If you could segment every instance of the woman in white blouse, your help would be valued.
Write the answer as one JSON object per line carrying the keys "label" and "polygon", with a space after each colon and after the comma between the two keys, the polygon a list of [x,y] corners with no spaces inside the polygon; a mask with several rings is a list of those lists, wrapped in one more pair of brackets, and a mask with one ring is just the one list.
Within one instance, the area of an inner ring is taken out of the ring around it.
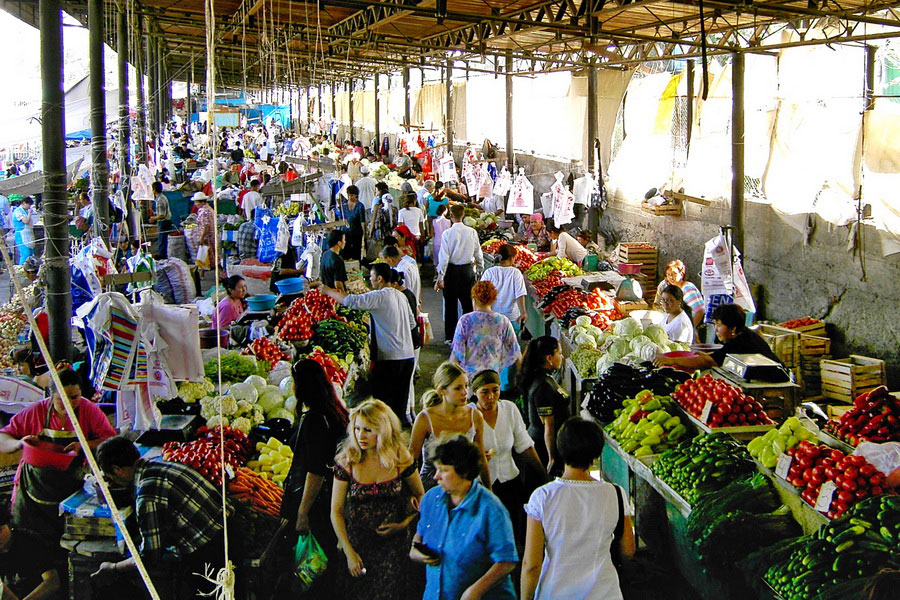
{"label": "woman in white blouse", "polygon": [[489,463],[489,469],[492,479],[492,491],[502,502],[509,512],[512,520],[516,539],[521,540],[524,535],[524,504],[527,499],[527,493],[514,458],[513,451],[536,473],[546,480],[546,471],[534,448],[534,442],[528,434],[523,418],[517,406],[512,402],[500,399],[500,376],[495,370],[483,370],[473,376],[471,387],[476,399],[475,406],[484,418],[483,444]]}
{"label": "woman in white blouse", "polygon": [[621,559],[631,558],[635,551],[635,539],[632,519],[633,511],[626,493],[618,486],[592,477],[589,470],[601,453],[603,445],[602,432],[596,424],[574,416],[564,423],[557,436],[557,449],[566,467],[562,477],[535,490],[524,509],[528,517],[526,541],[521,574],[521,600],[599,599],[606,600],[619,600],[623,598],[612,553],[616,552]]}

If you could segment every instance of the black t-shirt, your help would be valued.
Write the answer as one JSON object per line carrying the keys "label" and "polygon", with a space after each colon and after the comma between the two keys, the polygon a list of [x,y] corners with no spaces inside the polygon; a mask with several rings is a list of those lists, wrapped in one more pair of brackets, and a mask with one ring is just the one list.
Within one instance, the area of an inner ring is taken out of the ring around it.
{"label": "black t-shirt", "polygon": [[772,360],[781,363],[781,362],[768,345],[755,331],[745,329],[735,337],[725,342],[721,348],[716,350],[712,353],[712,357],[718,366],[722,365],[727,354],[761,354]]}
{"label": "black t-shirt", "polygon": [[231,158],[234,163],[242,163],[244,158],[244,153],[242,149],[236,148],[230,152]]}
{"label": "black t-shirt", "polygon": [[331,494],[331,483],[337,447],[344,434],[344,430],[330,425],[328,419],[321,413],[308,411],[302,417],[298,428],[292,441],[293,457],[289,473],[285,483],[285,496],[281,512],[284,518],[295,519],[301,499],[307,473],[322,476],[325,480],[316,501],[330,502]]}
{"label": "black t-shirt", "polygon": [[344,262],[340,255],[329,249],[323,255],[321,261],[321,273],[320,278],[323,284],[333,289],[336,281],[347,282],[347,277],[346,270]]}
{"label": "black t-shirt", "polygon": [[274,293],[279,293],[278,289],[275,285],[276,282],[290,277],[296,277],[293,275],[282,275],[282,269],[296,269],[296,265],[297,261],[295,248],[289,244],[286,252],[278,257],[273,264],[269,289]]}
{"label": "black t-shirt", "polygon": [[61,580],[66,577],[65,566],[65,555],[59,547],[53,549],[38,536],[20,529],[15,529],[12,534],[12,539],[6,552],[0,553],[0,579],[6,583],[17,597],[22,598],[31,593],[43,581],[42,574],[55,568]]}
{"label": "black t-shirt", "polygon": [[548,373],[534,379],[528,388],[527,403],[529,422],[528,431],[533,440],[543,447],[544,427],[540,417],[553,416],[557,431],[564,421],[570,416],[568,395],[555,380]]}

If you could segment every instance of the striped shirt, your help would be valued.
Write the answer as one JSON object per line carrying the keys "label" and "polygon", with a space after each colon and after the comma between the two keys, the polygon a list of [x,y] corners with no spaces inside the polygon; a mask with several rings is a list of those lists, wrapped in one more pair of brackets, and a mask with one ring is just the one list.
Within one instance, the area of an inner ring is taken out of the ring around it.
{"label": "striped shirt", "polygon": [[141,459],[137,464],[135,479],[137,520],[142,539],[141,556],[157,555],[166,548],[174,548],[180,557],[188,556],[210,542],[223,528],[221,497],[216,487],[199,473],[186,465],[173,462],[149,461]]}
{"label": "striped shirt", "polygon": [[[703,296],[697,286],[690,282],[685,282],[682,289],[684,303],[691,309],[693,313],[701,312],[705,310],[705,301]],[[658,286],[656,295],[658,304],[658,299],[666,287],[670,285],[666,279],[663,279]]]}

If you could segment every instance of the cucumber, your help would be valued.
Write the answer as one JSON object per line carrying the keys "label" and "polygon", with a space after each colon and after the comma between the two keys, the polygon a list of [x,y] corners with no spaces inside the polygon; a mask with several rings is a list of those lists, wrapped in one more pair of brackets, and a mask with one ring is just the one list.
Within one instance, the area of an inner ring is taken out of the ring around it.
{"label": "cucumber", "polygon": [[856,542],[852,539],[844,542],[836,547],[835,551],[839,554],[848,550],[854,546]]}
{"label": "cucumber", "polygon": [[862,526],[854,525],[834,536],[832,541],[837,546],[839,546],[852,538],[863,534],[865,530]]}

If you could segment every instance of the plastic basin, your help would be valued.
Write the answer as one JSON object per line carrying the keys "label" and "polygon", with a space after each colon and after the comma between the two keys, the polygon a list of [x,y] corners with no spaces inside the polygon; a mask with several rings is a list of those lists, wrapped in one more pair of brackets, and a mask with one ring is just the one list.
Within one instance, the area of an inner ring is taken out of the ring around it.
{"label": "plastic basin", "polygon": [[282,295],[297,293],[303,291],[305,284],[305,279],[298,277],[293,278],[288,278],[275,282],[276,287]]}
{"label": "plastic basin", "polygon": [[37,467],[46,467],[61,470],[67,470],[78,453],[70,452],[62,452],[60,446],[49,442],[42,441],[38,441],[33,443],[27,443],[23,444],[23,449],[22,460],[27,464]]}
{"label": "plastic basin", "polygon": [[266,311],[274,308],[277,296],[273,294],[262,294],[248,297],[247,300],[249,310],[254,311]]}

